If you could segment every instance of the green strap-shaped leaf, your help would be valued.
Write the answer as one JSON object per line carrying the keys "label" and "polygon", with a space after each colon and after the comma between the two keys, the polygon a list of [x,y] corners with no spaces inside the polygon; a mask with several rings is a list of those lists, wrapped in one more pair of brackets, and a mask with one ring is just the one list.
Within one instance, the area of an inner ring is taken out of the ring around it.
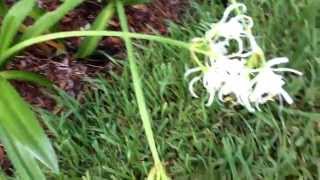
{"label": "green strap-shaped leaf", "polygon": [[15,37],[23,21],[27,16],[30,12],[35,4],[36,0],[21,0],[15,4],[9,11],[6,15],[3,21],[1,26],[0,39],[0,54],[2,53],[9,48]]}
{"label": "green strap-shaped leaf", "polygon": [[52,88],[53,84],[51,81],[50,81],[45,77],[41,75],[35,73],[22,71],[13,70],[10,70],[6,71],[0,71],[0,76],[7,80],[15,80],[28,81],[33,83],[39,85],[50,88]]}
{"label": "green strap-shaped leaf", "polygon": [[69,12],[82,3],[85,0],[67,0],[55,10],[47,13],[41,17],[30,27],[27,30],[24,34],[22,38],[22,40],[29,39],[29,38],[34,37],[40,35],[51,28],[53,26]]}
{"label": "green strap-shaped leaf", "polygon": [[1,141],[4,145],[8,155],[15,168],[17,178],[25,180],[43,180],[46,178],[45,177],[36,161],[27,149],[26,149],[18,142],[20,141],[16,139],[8,132],[4,128],[0,126],[0,137]]}
{"label": "green strap-shaped leaf", "polygon": [[0,78],[0,87],[1,91],[0,96],[0,125],[4,131],[10,133],[10,136],[24,147],[35,157],[56,173],[59,171],[58,168],[57,158],[49,140],[38,122],[34,113],[30,108],[28,104],[23,100],[14,88],[8,81],[1,77]]}
{"label": "green strap-shaped leaf", "polygon": [[[101,12],[96,19],[93,24],[91,28],[91,30],[104,30],[107,28],[108,24],[108,23],[114,14],[115,10],[115,5],[114,0],[112,0]],[[103,38],[98,36],[96,37],[85,37],[77,53],[77,56],[81,58],[91,55],[98,45],[99,41]]]}
{"label": "green strap-shaped leaf", "polygon": [[[115,11],[115,5],[114,0],[112,0],[101,12],[96,19],[93,24],[90,30],[103,30],[107,29],[108,25],[108,23],[113,16]],[[81,45],[77,53],[77,57],[84,58],[92,54],[95,50],[98,45],[99,41],[103,38],[101,37],[86,37],[81,44]],[[125,5],[140,4],[147,3],[151,1],[149,0],[125,0],[124,3]]]}

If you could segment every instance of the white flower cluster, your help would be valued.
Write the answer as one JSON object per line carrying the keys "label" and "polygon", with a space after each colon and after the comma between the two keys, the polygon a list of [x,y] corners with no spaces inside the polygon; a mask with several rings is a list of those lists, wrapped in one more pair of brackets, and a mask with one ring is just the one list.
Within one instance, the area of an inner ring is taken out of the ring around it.
{"label": "white flower cluster", "polygon": [[[278,74],[280,72],[290,72],[298,75],[302,75],[302,73],[293,69],[285,68],[277,68],[274,66],[289,62],[288,58],[284,57],[271,59],[265,62],[263,51],[258,45],[250,30],[254,27],[252,18],[243,14],[246,10],[246,5],[239,3],[234,3],[226,9],[222,19],[217,23],[211,25],[211,29],[207,31],[205,37],[193,39],[194,47],[199,47],[205,45],[208,47],[210,53],[206,56],[205,65],[201,64],[198,67],[187,70],[185,75],[188,76],[196,72],[201,72],[201,75],[194,77],[189,84],[189,90],[192,96],[198,97],[194,90],[194,85],[200,80],[210,96],[206,106],[211,105],[216,97],[222,102],[226,101],[226,97],[233,97],[236,103],[242,105],[251,112],[259,110],[259,105],[263,104],[277,96],[282,100],[282,98],[289,104],[294,102],[288,93],[283,88],[285,81],[282,75]],[[200,62],[193,51],[192,54],[198,64]],[[237,9],[241,13],[231,16]]]}

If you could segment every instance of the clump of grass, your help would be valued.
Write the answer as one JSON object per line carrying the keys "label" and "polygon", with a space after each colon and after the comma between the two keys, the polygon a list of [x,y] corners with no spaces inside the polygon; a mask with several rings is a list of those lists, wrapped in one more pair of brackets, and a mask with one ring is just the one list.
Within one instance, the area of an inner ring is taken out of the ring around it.
{"label": "clump of grass", "polygon": [[[253,115],[237,107],[225,108],[216,102],[210,109],[204,106],[205,99],[192,99],[187,90],[187,83],[183,77],[186,66],[191,64],[188,52],[163,45],[139,42],[140,52],[136,54],[141,70],[147,104],[153,120],[153,126],[160,155],[165,162],[168,175],[176,179],[211,179],[215,177],[220,179],[281,179],[285,178],[296,179],[315,179],[320,176],[320,165],[317,159],[320,155],[320,115],[319,111],[320,87],[319,29],[316,29],[313,13],[318,13],[318,6],[313,5],[318,0],[294,1],[279,1],[275,0],[256,2],[247,0],[246,3],[256,23],[256,30],[259,41],[268,54],[283,55],[289,56],[292,67],[306,73],[303,77],[290,80],[287,89],[295,96],[296,104],[290,107],[279,108],[272,105],[262,107],[263,111]],[[127,61],[115,61],[118,67],[123,69],[122,73],[109,72],[99,78],[88,80],[91,88],[85,95],[82,104],[61,92],[59,99],[65,110],[60,116],[42,112],[41,114],[56,137],[55,146],[60,158],[60,165],[63,172],[62,178],[84,177],[88,179],[142,179],[147,176],[148,171],[152,166],[152,161],[138,112],[138,107],[135,100]],[[199,3],[192,2],[192,8],[183,25],[171,24],[171,37],[187,41],[203,32],[206,22],[212,22],[221,14],[222,6],[211,1],[203,1]]]}

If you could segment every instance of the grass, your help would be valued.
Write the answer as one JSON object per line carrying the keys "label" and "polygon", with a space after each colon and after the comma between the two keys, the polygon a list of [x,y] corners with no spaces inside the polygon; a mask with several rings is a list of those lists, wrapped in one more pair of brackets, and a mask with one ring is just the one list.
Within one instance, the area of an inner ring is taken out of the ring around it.
{"label": "grass", "polygon": [[[204,107],[206,99],[204,91],[201,99],[193,99],[189,94],[186,81],[183,76],[186,68],[192,66],[188,51],[154,43],[136,42],[137,51],[136,55],[142,75],[147,104],[153,120],[153,128],[159,153],[164,162],[169,176],[176,179],[320,179],[320,80],[319,31],[316,17],[320,15],[316,0],[284,0],[254,1],[246,0],[245,4],[249,7],[249,13],[255,20],[255,32],[268,57],[289,56],[290,66],[305,73],[303,77],[288,78],[287,90],[294,96],[296,103],[290,107],[286,105],[282,108],[273,103],[262,107],[263,111],[252,114],[238,107],[224,106],[216,102],[211,108]],[[74,179],[78,178],[89,179],[144,179],[152,166],[152,158],[146,141],[132,87],[132,83],[127,61],[114,60],[115,66],[124,71],[110,71],[98,78],[87,80],[90,88],[85,94],[82,104],[61,92],[58,98],[64,112],[56,116],[42,110],[40,114],[54,135],[54,144],[58,154],[63,175],[52,177],[52,179]],[[170,23],[170,37],[187,41],[196,36],[202,36],[206,23],[218,20],[223,10],[222,5],[215,1],[204,0],[197,3],[192,2],[192,9],[187,12],[184,23],[179,25]]]}

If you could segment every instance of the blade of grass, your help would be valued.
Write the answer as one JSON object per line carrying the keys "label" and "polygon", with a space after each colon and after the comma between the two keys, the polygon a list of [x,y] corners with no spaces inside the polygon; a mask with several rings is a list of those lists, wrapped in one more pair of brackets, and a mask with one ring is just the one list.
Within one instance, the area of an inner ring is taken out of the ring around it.
{"label": "blade of grass", "polygon": [[45,77],[41,75],[35,73],[22,71],[13,70],[10,70],[6,71],[1,71],[0,74],[1,77],[7,80],[15,80],[28,81],[45,87],[52,88],[52,82],[50,81]]}
{"label": "blade of grass", "polygon": [[21,0],[15,4],[9,11],[6,15],[3,21],[1,26],[0,39],[0,55],[4,52],[9,48],[13,41],[20,27],[24,20],[31,11],[36,2],[35,0]]}
{"label": "blade of grass", "polygon": [[26,149],[22,145],[18,143],[19,141],[15,138],[10,133],[0,126],[0,135],[1,141],[4,145],[8,154],[8,155],[16,170],[16,174],[19,178],[27,180],[45,180],[45,177],[36,161]]}
{"label": "blade of grass", "polygon": [[81,4],[84,0],[66,0],[68,1],[64,1],[64,3],[58,7],[55,11],[49,12],[44,15],[35,22],[35,24],[28,28],[26,32],[23,34],[22,39],[23,40],[27,39],[40,35],[49,29],[53,26],[62,18],[69,12],[77,6]]}
{"label": "blade of grass", "polygon": [[[112,0],[102,11],[98,16],[93,24],[91,28],[91,30],[104,30],[107,28],[108,24],[108,23],[114,14],[115,9],[115,5],[114,0]],[[100,36],[101,37],[96,36],[98,37],[88,37],[84,38],[83,42],[82,42],[77,54],[78,57],[83,58],[90,55],[95,50],[98,45],[99,41],[103,38]]]}
{"label": "blade of grass", "polygon": [[59,170],[56,156],[49,140],[42,129],[36,118],[34,112],[30,109],[28,104],[22,99],[12,85],[6,80],[0,77],[0,87],[1,91],[0,96],[0,126],[4,129],[22,145],[39,160],[52,170],[57,173]]}

